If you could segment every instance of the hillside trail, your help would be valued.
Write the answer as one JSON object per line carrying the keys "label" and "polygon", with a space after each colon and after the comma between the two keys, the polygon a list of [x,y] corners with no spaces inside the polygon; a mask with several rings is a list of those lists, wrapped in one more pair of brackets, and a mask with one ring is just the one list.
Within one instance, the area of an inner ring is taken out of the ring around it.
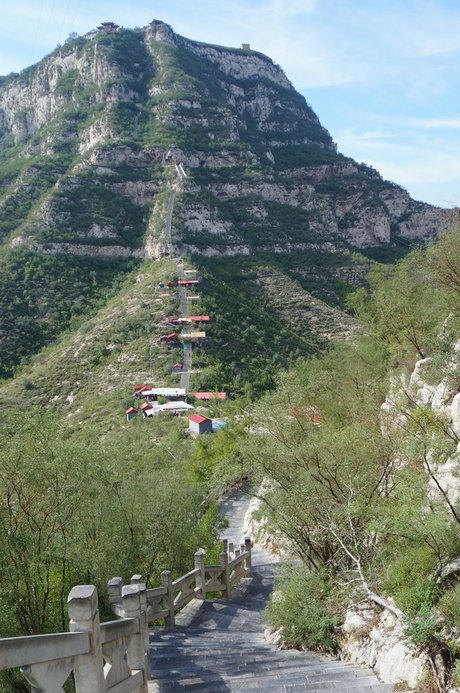
{"label": "hillside trail", "polygon": [[[169,254],[173,254],[174,250],[172,239],[172,227],[175,199],[176,195],[174,191],[171,191],[168,196],[166,217],[165,230],[165,244]],[[192,345],[189,343],[185,343],[183,349],[182,365],[180,383],[179,387],[184,388],[187,393],[189,389],[190,374],[192,365]],[[189,309],[185,287],[179,286],[178,291],[180,307],[180,316],[184,318],[189,317]],[[183,260],[179,256],[176,260],[176,271],[178,279],[184,279]],[[179,168],[176,164],[176,169],[181,179],[186,176],[181,164]]]}
{"label": "hillside trail", "polygon": [[[192,365],[192,344],[188,342],[185,342],[183,347],[182,370],[180,382],[180,387],[185,389],[187,393],[189,389],[190,374]],[[181,318],[189,318],[189,307],[186,292],[186,288],[183,286],[179,286],[178,293],[179,293],[180,309]],[[176,268],[178,279],[184,279],[183,263],[180,259],[177,262]]]}
{"label": "hillside trail", "polygon": [[[247,579],[246,590],[235,590],[233,597],[229,600],[219,598],[206,600],[189,626],[179,625],[173,629],[157,629],[151,632],[150,647],[153,680],[149,685],[149,692],[154,693],[200,692],[205,693],[298,693],[308,691],[312,693],[387,693],[393,690],[392,685],[380,683],[371,670],[357,668],[328,656],[289,650],[279,650],[263,638],[266,625],[263,612],[273,587],[277,564],[274,556],[267,551],[253,550],[253,579]],[[249,505],[249,496],[241,490],[222,503],[221,511],[228,519],[229,525],[224,534],[227,539],[238,545],[243,541],[242,533],[245,515]]]}

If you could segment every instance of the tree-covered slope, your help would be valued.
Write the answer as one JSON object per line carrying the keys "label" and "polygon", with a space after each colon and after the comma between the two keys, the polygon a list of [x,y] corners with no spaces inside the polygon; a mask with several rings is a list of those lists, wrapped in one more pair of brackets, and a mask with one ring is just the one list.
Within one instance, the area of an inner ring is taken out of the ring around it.
{"label": "tree-covered slope", "polygon": [[284,627],[285,637],[291,644],[335,651],[341,648],[345,656],[376,667],[386,681],[414,687],[422,672],[418,663],[426,662],[426,678],[417,685],[435,685],[440,692],[460,684],[458,653],[460,520],[459,445],[459,298],[460,238],[458,227],[428,249],[414,251],[397,265],[375,268],[370,278],[372,297],[359,290],[352,300],[368,332],[318,358],[303,362],[280,378],[277,389],[258,403],[251,431],[240,446],[244,469],[263,485],[255,492],[263,497],[262,515],[269,520],[268,532],[281,533],[298,561],[286,571],[283,585],[270,609],[273,624]]}
{"label": "tree-covered slope", "polygon": [[[268,56],[253,51],[202,44],[179,36],[165,23],[154,21],[145,29],[94,32],[67,42],[36,65],[0,80],[0,224],[2,297],[5,307],[0,327],[3,354],[2,375],[9,376],[20,361],[71,325],[70,312],[91,311],[116,289],[121,275],[136,263],[174,253],[234,257],[235,267],[242,256],[263,254],[262,267],[271,253],[270,265],[279,265],[275,256],[286,255],[284,267],[299,267],[299,257],[305,260],[303,275],[315,273],[316,259],[310,269],[309,259],[318,252],[346,253],[351,247],[390,247],[402,237],[409,241],[433,236],[444,223],[442,211],[413,201],[403,189],[382,180],[378,173],[337,153],[331,138],[305,100]],[[171,234],[166,233],[167,204],[170,191],[176,192]],[[32,314],[30,341],[26,338],[23,326]],[[342,262],[345,269],[350,265],[349,257]]]}

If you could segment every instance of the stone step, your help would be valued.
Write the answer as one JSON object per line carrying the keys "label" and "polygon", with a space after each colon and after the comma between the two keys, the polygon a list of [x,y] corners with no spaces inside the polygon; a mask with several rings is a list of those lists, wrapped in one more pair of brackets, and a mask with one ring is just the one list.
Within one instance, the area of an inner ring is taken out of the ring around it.
{"label": "stone step", "polygon": [[167,682],[167,688],[160,682],[156,682],[156,688],[152,686],[151,690],[161,693],[181,693],[185,691],[205,693],[329,693],[389,693],[393,690],[393,686],[388,684],[373,683],[365,684],[350,684],[340,681],[322,684],[305,682],[301,680],[290,682],[286,682],[278,678],[262,677],[249,683],[245,678],[226,680],[216,678],[204,680],[200,675]]}
{"label": "stone step", "polygon": [[264,638],[265,627],[263,612],[273,586],[275,569],[270,563],[268,554],[260,554],[261,564],[254,563],[254,577],[251,583],[238,593],[234,600],[214,599],[201,604],[188,628],[156,629],[151,632],[151,667],[154,680],[149,685],[149,693],[386,693],[391,693],[393,686],[380,683],[371,670],[359,668],[325,655],[294,650],[279,650]]}

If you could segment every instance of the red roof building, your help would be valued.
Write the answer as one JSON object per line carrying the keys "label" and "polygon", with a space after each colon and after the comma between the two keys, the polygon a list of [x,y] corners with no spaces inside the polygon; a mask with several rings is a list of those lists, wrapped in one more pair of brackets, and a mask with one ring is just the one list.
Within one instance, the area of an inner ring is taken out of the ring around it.
{"label": "red roof building", "polygon": [[138,409],[134,407],[130,407],[125,411],[126,415],[127,421],[129,421],[135,416],[138,414]]}
{"label": "red roof building", "polygon": [[198,285],[199,284],[199,280],[197,279],[181,279],[177,281],[180,286]]}
{"label": "red roof building", "polygon": [[226,400],[226,392],[194,392],[189,395],[200,400],[209,400],[213,399]]}
{"label": "red roof building", "polygon": [[179,334],[177,333],[171,333],[167,335],[163,335],[159,337],[159,342],[162,343],[168,343],[177,341],[179,338]]}
{"label": "red roof building", "polygon": [[321,425],[321,413],[318,407],[313,405],[309,405],[301,408],[296,407],[293,409],[292,414],[295,417],[301,416],[306,419],[310,421],[314,425]]}
{"label": "red roof building", "polygon": [[208,316],[190,316],[190,320],[196,322],[210,322],[210,317]]}
{"label": "red roof building", "polygon": [[139,385],[135,386],[133,393],[134,398],[141,398],[144,396],[144,392],[152,389],[153,385],[151,384],[142,384],[144,385]]}
{"label": "red roof building", "polygon": [[189,417],[189,432],[194,435],[200,435],[206,433],[213,433],[212,420],[207,417],[197,414],[195,414]]}

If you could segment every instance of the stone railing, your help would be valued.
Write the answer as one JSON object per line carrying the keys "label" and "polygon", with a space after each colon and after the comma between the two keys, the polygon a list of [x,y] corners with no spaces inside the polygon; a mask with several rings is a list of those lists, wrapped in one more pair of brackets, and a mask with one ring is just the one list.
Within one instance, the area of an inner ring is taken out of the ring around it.
{"label": "stone railing", "polygon": [[73,588],[68,596],[69,632],[45,635],[0,639],[0,670],[19,667],[26,680],[30,683],[32,693],[60,693],[70,674],[74,677],[76,693],[147,693],[150,674],[148,622],[163,620],[167,627],[175,626],[175,613],[193,599],[205,600],[208,593],[220,593],[229,599],[233,587],[244,577],[251,576],[251,543],[248,538],[243,545],[236,549],[224,540],[224,550],[220,555],[219,565],[205,566],[203,549],[196,551],[194,570],[173,581],[169,570],[161,574],[161,586],[147,590],[140,575],[133,576],[129,585],[123,586],[121,578],[113,578],[108,584],[110,606],[118,619],[100,624],[97,591],[94,585],[81,585]]}

